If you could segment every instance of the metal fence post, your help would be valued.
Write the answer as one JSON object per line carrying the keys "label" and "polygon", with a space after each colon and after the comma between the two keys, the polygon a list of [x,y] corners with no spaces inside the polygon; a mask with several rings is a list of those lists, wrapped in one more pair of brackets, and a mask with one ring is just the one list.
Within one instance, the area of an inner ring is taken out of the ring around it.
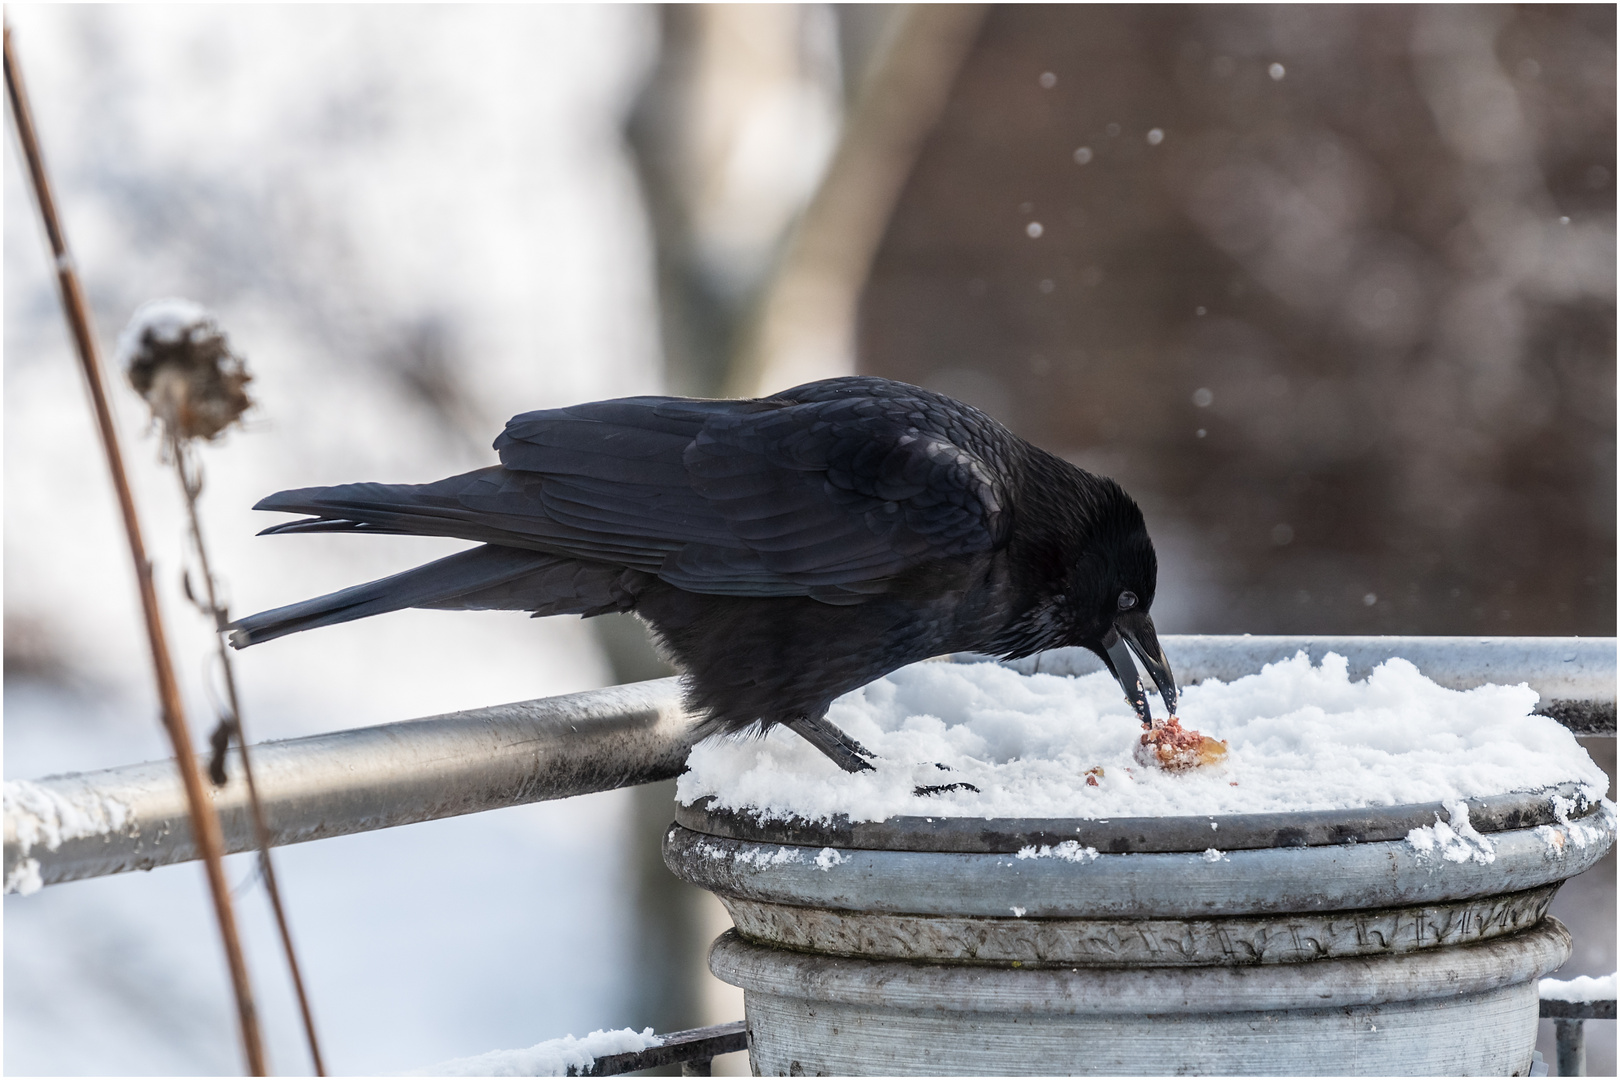
{"label": "metal fence post", "polygon": [[1558,1076],[1586,1076],[1586,1051],[1584,1033],[1584,1019],[1555,1019]]}

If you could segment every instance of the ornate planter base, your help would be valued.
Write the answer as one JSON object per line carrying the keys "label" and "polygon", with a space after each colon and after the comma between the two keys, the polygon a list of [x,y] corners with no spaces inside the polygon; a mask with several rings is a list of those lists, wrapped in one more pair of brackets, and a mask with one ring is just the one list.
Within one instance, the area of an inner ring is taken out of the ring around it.
{"label": "ornate planter base", "polygon": [[[1564,962],[1570,949],[1567,931],[1548,918],[1532,929],[1458,947],[1383,956],[1232,968],[1016,968],[931,964],[830,957],[756,945],[729,931],[716,942],[709,961],[717,977],[744,989],[754,1071],[758,1075],[1223,1075],[1524,1075],[1530,1064],[1539,1012],[1535,980]],[[1320,1008],[1288,1008],[1308,999],[1322,1002]]]}
{"label": "ornate planter base", "polygon": [[665,861],[681,878],[719,894],[736,924],[710,951],[713,973],[744,990],[754,1069],[762,1075],[1513,1075],[1530,1068],[1539,1011],[1535,982],[1569,957],[1569,934],[1545,911],[1560,882],[1592,866],[1613,844],[1616,812],[1550,791],[1481,799],[1476,832],[1442,850],[1433,827],[1440,809],[1416,805],[1357,811],[1341,820],[1322,814],[1114,821],[894,819],[878,823],[775,822],[687,806],[665,836]]}

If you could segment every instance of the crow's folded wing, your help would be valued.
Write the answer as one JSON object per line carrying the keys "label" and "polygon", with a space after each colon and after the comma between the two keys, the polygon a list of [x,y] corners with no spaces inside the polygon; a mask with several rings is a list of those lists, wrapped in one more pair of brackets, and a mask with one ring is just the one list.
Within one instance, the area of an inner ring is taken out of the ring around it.
{"label": "crow's folded wing", "polygon": [[[877,583],[927,559],[989,551],[1003,543],[1010,520],[1002,466],[951,440],[922,414],[895,401],[849,399],[796,404],[764,414],[713,417],[682,453],[694,493],[721,515],[728,529],[769,579],[816,588],[860,589],[862,583]],[[661,573],[668,580],[695,590],[729,570],[728,554],[691,543]]]}
{"label": "crow's folded wing", "polygon": [[994,550],[1011,527],[1006,482],[1010,436],[987,418],[925,391],[913,390],[915,397],[842,395],[818,401],[706,401],[660,398],[621,399],[515,416],[495,444],[504,465],[422,486],[350,485],[283,493],[259,505],[318,514],[322,519],[283,526],[279,530],[348,529],[438,533],[636,567],[690,591],[719,595],[802,596],[847,603],[883,589],[885,580],[927,559]]}

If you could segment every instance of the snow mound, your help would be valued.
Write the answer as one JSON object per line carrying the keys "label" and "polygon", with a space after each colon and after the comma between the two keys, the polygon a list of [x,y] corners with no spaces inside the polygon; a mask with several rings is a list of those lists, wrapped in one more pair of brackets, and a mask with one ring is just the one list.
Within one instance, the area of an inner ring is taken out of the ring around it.
{"label": "snow mound", "polygon": [[[1608,781],[1566,728],[1532,713],[1539,696],[1525,684],[1458,691],[1438,686],[1403,658],[1382,663],[1363,681],[1351,682],[1345,658],[1330,653],[1318,667],[1303,653],[1228,684],[1213,679],[1183,689],[1180,714],[1185,724],[1230,745],[1225,762],[1178,775],[1140,766],[1131,757],[1142,730],[1111,676],[1023,675],[999,664],[926,662],[899,670],[833,702],[828,718],[876,754],[875,771],[846,775],[791,731],[778,727],[763,738],[710,738],[692,751],[676,797],[685,806],[712,795],[722,808],[747,810],[766,818],[882,820],[893,816],[1083,818],[1194,815],[1342,809],[1415,803],[1443,803],[1577,782],[1592,801],[1602,798]],[[1464,812],[1416,833],[1443,858],[1488,858]]]}
{"label": "snow mound", "polygon": [[662,1041],[650,1027],[640,1032],[628,1028],[609,1031],[597,1030],[581,1039],[571,1035],[543,1042],[525,1049],[494,1051],[475,1056],[452,1060],[405,1075],[523,1077],[579,1075],[592,1066],[598,1057],[636,1052],[660,1045]]}

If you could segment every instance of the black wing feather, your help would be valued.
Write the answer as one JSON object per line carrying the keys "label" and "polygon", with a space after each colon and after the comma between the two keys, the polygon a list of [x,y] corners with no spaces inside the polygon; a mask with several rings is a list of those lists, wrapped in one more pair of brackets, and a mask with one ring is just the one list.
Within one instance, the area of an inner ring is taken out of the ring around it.
{"label": "black wing feather", "polygon": [[538,615],[626,610],[633,604],[634,572],[598,563],[583,563],[531,551],[482,545],[385,578],[243,618],[232,624],[232,644],[239,648],[313,628],[350,621],[408,607],[465,610],[523,610]]}
{"label": "black wing feather", "polygon": [[282,492],[258,506],[318,515],[267,532],[352,530],[440,534],[630,567],[699,594],[814,597],[852,603],[882,588],[882,582],[927,559],[989,551],[1004,543],[1010,526],[1006,477],[1017,440],[987,416],[930,392],[882,380],[851,379],[812,384],[760,401],[709,401],[643,397],[531,412],[515,417],[494,444],[503,464],[426,485],[360,484]]}

